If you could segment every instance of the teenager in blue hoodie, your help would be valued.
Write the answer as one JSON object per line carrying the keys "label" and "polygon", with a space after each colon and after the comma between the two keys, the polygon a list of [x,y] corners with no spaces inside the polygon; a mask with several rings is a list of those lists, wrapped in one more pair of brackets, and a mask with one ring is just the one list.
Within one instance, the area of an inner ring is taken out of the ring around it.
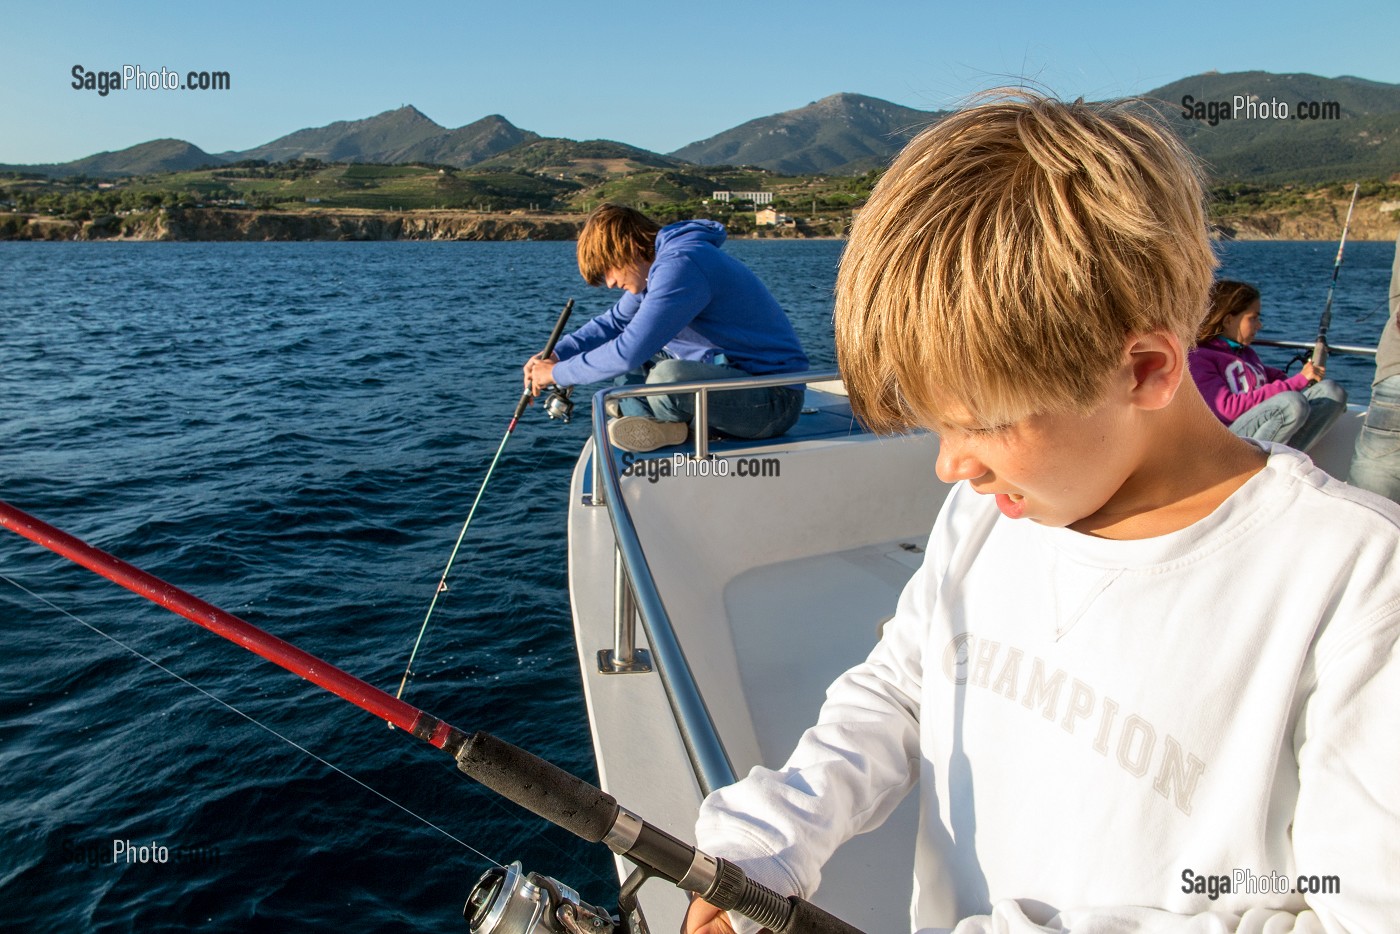
{"label": "teenager in blue hoodie", "polygon": [[[524,367],[526,385],[536,393],[551,385],[578,385],[622,377],[634,382],[663,383],[806,371],[809,362],[784,311],[754,273],[719,248],[727,237],[723,226],[710,220],[689,220],[662,227],[634,209],[605,203],[590,215],[578,241],[578,266],[589,285],[624,289],[626,293],[611,309],[559,341],[552,359],[532,358]],[[731,437],[750,439],[770,438],[786,432],[798,420],[803,392],[786,386],[710,393],[709,426]],[[626,450],[644,451],[684,442],[694,411],[694,395],[687,393],[624,400],[608,431],[613,444]]]}

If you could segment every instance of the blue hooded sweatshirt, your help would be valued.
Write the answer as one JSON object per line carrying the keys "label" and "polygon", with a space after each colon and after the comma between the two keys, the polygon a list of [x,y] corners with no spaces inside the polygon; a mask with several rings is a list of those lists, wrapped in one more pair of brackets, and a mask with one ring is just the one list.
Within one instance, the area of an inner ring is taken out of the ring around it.
{"label": "blue hooded sweatshirt", "polygon": [[638,368],[662,349],[676,358],[709,362],[722,353],[730,366],[754,375],[807,370],[809,362],[784,311],[753,272],[720,249],[727,236],[723,226],[710,220],[689,220],[666,226],[657,233],[655,259],[649,271],[646,288],[639,296],[627,292],[612,308],[558,342],[554,381],[563,386],[601,382]]}

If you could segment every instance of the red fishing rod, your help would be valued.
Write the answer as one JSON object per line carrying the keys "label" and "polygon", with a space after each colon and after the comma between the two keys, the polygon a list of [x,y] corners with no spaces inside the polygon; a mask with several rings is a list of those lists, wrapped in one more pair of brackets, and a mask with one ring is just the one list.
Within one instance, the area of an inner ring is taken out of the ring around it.
{"label": "red fishing rod", "polygon": [[[604,844],[639,867],[622,891],[622,927],[635,906],[635,890],[648,877],[659,876],[723,909],[738,912],[781,934],[861,934],[857,929],[797,896],[785,898],[748,878],[738,865],[707,855],[618,805],[612,796],[533,754],[482,731],[468,734],[265,631],[165,581],[87,543],[1,500],[0,525],[304,678],[454,757],[461,772],[524,808],[590,842]],[[587,930],[597,934],[611,932],[614,923],[578,901],[571,890],[535,873],[522,880],[515,867],[487,872],[469,898],[466,913],[472,931],[484,934],[518,934]],[[550,906],[544,915],[514,912],[519,901],[539,906],[541,897]],[[526,919],[513,926],[515,916]]]}

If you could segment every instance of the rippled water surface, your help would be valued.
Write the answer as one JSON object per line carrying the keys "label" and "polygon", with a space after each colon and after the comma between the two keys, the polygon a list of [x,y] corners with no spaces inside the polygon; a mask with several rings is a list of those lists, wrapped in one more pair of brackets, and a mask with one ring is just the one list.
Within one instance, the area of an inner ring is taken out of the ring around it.
{"label": "rippled water surface", "polygon": [[[570,243],[34,244],[0,244],[3,380],[0,402],[0,496],[392,692],[458,529],[518,398],[518,367],[543,341],[566,297],[577,295],[576,322],[605,309],[613,296],[580,283]],[[523,814],[457,774],[449,758],[246,652],[17,538],[0,532],[0,572],[60,607],[61,611],[0,581],[0,914],[8,926],[33,930],[220,930],[465,931],[458,912],[472,881],[496,858],[559,877],[601,904],[615,899],[609,855]],[[408,700],[463,729],[487,729],[592,780],[591,751],[571,637],[565,563],[565,490],[587,425],[549,422],[533,409],[507,446],[433,622]],[[1225,272],[1261,284],[1268,337],[1313,338],[1336,247],[1325,244],[1231,244],[1224,249]],[[816,366],[831,366],[830,296],[840,242],[744,242],[727,247],[759,272],[794,318]],[[1373,344],[1383,323],[1390,245],[1349,245],[1332,328],[1333,340]],[[64,614],[82,618],[470,844],[478,855]],[[169,863],[112,864],[113,840],[166,847]],[[1337,359],[1332,372],[1363,402],[1371,364]]]}

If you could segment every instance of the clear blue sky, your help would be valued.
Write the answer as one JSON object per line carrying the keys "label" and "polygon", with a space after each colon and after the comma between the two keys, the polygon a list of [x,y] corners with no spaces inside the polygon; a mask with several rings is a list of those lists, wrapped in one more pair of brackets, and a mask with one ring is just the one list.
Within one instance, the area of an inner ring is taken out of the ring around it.
{"label": "clear blue sky", "polygon": [[[502,0],[446,3],[282,2],[25,2],[0,4],[0,163],[61,162],[162,137],[183,138],[210,152],[251,148],[297,129],[365,117],[409,103],[449,129],[497,112],[525,130],[577,139],[611,138],[665,153],[753,118],[801,106],[839,90],[862,93],[920,109],[941,109],[975,91],[1025,77],[1062,96],[1098,98],[1137,93],[1206,70],[1300,72],[1400,83],[1400,4],[1393,0],[1340,0],[1328,6],[1285,0],[1266,5],[1222,2],[1075,4],[1049,0],[993,2],[748,2],[669,3]],[[200,93],[125,91],[104,96],[70,87],[75,63],[92,72],[122,68],[229,71],[233,89]]]}

